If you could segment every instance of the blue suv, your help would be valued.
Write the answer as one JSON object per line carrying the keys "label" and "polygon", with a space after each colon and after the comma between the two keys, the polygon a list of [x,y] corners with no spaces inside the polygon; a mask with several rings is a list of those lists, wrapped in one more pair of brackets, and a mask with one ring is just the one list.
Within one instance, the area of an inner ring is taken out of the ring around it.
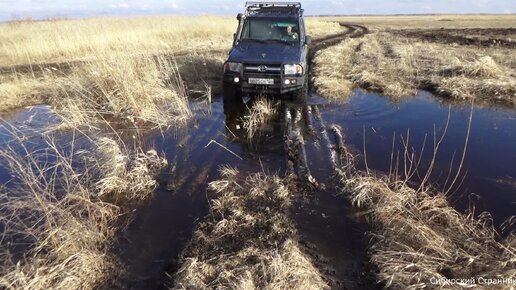
{"label": "blue suv", "polygon": [[300,3],[288,2],[247,2],[245,14],[239,13],[236,18],[239,22],[237,30],[234,36],[233,46],[224,65],[223,85],[224,89],[224,102],[240,102],[243,94],[263,93],[283,96],[291,95],[296,99],[302,99],[306,98],[308,82],[308,65],[307,61],[308,47],[312,39],[306,35],[303,14]]}

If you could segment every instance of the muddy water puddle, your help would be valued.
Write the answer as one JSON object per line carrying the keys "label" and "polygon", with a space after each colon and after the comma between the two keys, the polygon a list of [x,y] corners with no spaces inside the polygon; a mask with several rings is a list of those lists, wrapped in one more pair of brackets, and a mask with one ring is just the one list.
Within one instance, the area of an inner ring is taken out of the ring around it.
{"label": "muddy water puddle", "polygon": [[[11,147],[23,157],[25,153],[24,147],[31,151],[38,150],[47,146],[42,141],[41,132],[57,124],[58,120],[56,115],[52,113],[50,107],[46,105],[39,105],[19,109],[8,112],[0,112],[0,148],[4,148]],[[9,181],[11,177],[9,171],[4,168],[0,164],[0,185]]]}
{"label": "muddy water puddle", "polygon": [[[431,180],[438,188],[449,188],[460,162],[466,139],[471,106],[444,103],[423,91],[414,97],[394,103],[382,95],[357,90],[346,103],[330,102],[316,95],[311,95],[306,105],[284,102],[280,106],[277,117],[261,129],[259,136],[248,141],[241,118],[247,114],[245,105],[224,106],[219,95],[209,108],[199,103],[192,103],[196,115],[195,122],[183,130],[151,131],[120,129],[119,133],[126,142],[139,142],[166,155],[170,165],[159,177],[160,184],[152,199],[143,203],[130,213],[131,221],[122,232],[116,251],[127,266],[127,274],[119,287],[138,289],[162,288],[166,279],[165,272],[177,270],[178,256],[187,243],[197,222],[208,213],[207,183],[218,178],[218,168],[223,165],[236,166],[242,171],[269,171],[284,175],[290,170],[285,142],[288,124],[302,136],[306,157],[297,166],[296,173],[302,175],[307,173],[323,186],[312,195],[301,195],[294,203],[293,215],[300,235],[300,242],[314,257],[314,261],[325,275],[335,280],[333,286],[363,289],[367,288],[370,270],[367,264],[365,227],[357,221],[357,213],[343,196],[338,195],[333,175],[334,159],[331,148],[337,146],[332,129],[335,124],[343,136],[344,144],[358,156],[356,160],[358,168],[365,169],[366,161],[369,169],[388,173],[393,168],[391,158],[400,152],[399,164],[403,163],[404,142],[420,156],[420,171],[412,178],[415,183],[423,175],[432,157],[434,129],[438,137],[443,133],[449,116],[447,131],[439,150]],[[459,210],[466,210],[473,202],[477,211],[490,211],[497,226],[516,212],[516,111],[511,109],[473,107],[473,116],[466,154],[458,180],[451,188],[450,199]],[[1,117],[17,128],[43,128],[53,124],[53,116],[45,106],[22,110]],[[0,130],[0,143],[4,146],[19,142]],[[0,167],[0,183],[9,180],[9,173]],[[38,130],[28,129],[27,134]]]}
{"label": "muddy water puddle", "polygon": [[[263,170],[285,174],[288,169],[284,138],[286,129],[285,110],[302,115],[297,124],[305,142],[306,164],[311,175],[326,187],[313,196],[304,196],[295,202],[294,216],[302,242],[326,275],[337,280],[335,285],[364,288],[355,281],[370,279],[367,273],[364,226],[356,222],[356,214],[344,197],[336,195],[330,151],[326,147],[336,145],[330,132],[326,139],[320,131],[322,125],[328,132],[333,124],[341,128],[345,144],[358,155],[357,166],[365,170],[364,153],[364,131],[367,162],[370,169],[389,173],[391,152],[404,151],[403,139],[421,156],[421,175],[431,159],[434,128],[438,136],[443,132],[449,115],[449,124],[438,154],[431,180],[438,187],[444,187],[447,175],[454,177],[465,144],[471,105],[447,105],[424,91],[414,97],[394,103],[384,96],[357,90],[347,103],[331,103],[316,95],[309,97],[308,105],[311,109],[310,122],[303,121],[307,117],[305,106],[286,102],[281,105],[277,117],[262,130],[262,134],[250,142],[246,140],[240,119],[247,114],[244,105],[226,107],[217,99],[212,105],[212,113],[199,115],[197,123],[186,131],[173,136],[166,134],[153,140],[154,144],[168,156],[170,162],[177,165],[163,174],[162,184],[149,204],[137,210],[135,220],[127,232],[128,246],[124,246],[125,255],[130,259],[137,285],[158,287],[164,269],[175,269],[178,255],[188,240],[197,221],[207,214],[206,184],[218,177],[217,168],[225,163],[251,172]],[[470,136],[463,166],[451,193],[451,201],[461,210],[466,210],[473,201],[478,211],[485,210],[491,212],[497,225],[514,214],[516,190],[511,182],[516,178],[515,147],[516,136],[513,129],[516,124],[516,111],[507,109],[492,109],[473,106],[473,117]],[[448,174],[453,159],[452,173]]]}
{"label": "muddy water puddle", "polygon": [[[449,115],[449,124],[438,151],[431,181],[438,189],[450,190],[450,201],[460,210],[466,210],[473,202],[477,212],[486,211],[491,213],[497,226],[516,213],[516,188],[513,181],[516,176],[516,109],[485,108],[469,104],[461,105],[452,105],[445,103],[426,92],[419,92],[417,96],[394,104],[381,95],[356,91],[346,106],[327,105],[323,113],[328,121],[341,125],[348,145],[361,155],[359,166],[364,169],[364,131],[365,133],[365,148],[367,163],[370,168],[388,173],[391,167],[391,152],[394,152],[394,161],[398,152],[403,156],[404,142],[409,144],[409,150],[414,150],[421,157],[420,169],[413,179],[416,184],[425,173],[432,157],[434,129],[438,138],[444,133]],[[470,134],[461,171],[454,185],[451,185],[460,163],[466,141],[470,113],[473,108]],[[403,161],[400,156],[400,169]]]}

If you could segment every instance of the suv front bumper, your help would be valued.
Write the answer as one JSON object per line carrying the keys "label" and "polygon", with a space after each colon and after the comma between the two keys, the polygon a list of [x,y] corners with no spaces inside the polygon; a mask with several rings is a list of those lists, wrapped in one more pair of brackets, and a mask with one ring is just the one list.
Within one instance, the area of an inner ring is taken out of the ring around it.
{"label": "suv front bumper", "polygon": [[[280,94],[284,94],[302,89],[305,83],[305,75],[297,76],[290,76],[274,74],[264,74],[242,73],[228,71],[224,73],[224,77],[223,80],[225,85],[230,85],[238,89],[243,93],[257,93]],[[249,84],[249,78],[268,79],[273,79],[273,84],[269,85],[265,85]],[[286,82],[288,79],[288,85]]]}

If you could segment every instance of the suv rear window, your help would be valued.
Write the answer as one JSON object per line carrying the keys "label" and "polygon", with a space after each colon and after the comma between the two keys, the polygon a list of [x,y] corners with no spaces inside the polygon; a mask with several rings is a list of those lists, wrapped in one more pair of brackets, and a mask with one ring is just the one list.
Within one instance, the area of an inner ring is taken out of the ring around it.
{"label": "suv rear window", "polygon": [[299,26],[296,21],[272,19],[247,18],[245,22],[242,35],[242,40],[259,40],[263,41],[272,40],[279,40],[293,42],[299,42]]}

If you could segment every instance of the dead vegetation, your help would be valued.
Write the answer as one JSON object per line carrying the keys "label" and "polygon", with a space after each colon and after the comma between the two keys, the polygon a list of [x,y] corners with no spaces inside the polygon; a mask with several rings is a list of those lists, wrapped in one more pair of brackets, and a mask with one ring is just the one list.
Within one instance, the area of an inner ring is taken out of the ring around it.
{"label": "dead vegetation", "polygon": [[236,26],[234,17],[214,17],[206,16],[193,19],[189,17],[132,17],[124,18],[106,17],[83,19],[0,24],[3,32],[1,40],[0,55],[0,66],[36,65],[46,63],[60,63],[74,61],[88,61],[95,60],[98,55],[108,55],[115,52],[119,55],[131,56],[140,55],[156,55],[165,51],[190,54],[192,51],[225,50],[231,45],[231,37]]}
{"label": "dead vegetation", "polygon": [[[493,226],[491,217],[488,213],[476,214],[474,208],[465,214],[457,211],[449,204],[446,193],[435,190],[424,183],[417,189],[410,187],[407,182],[392,174],[388,176],[378,173],[357,171],[352,163],[337,170],[337,174],[342,186],[342,193],[348,197],[353,205],[364,210],[365,219],[372,227],[371,233],[370,259],[378,268],[377,279],[386,287],[397,289],[418,289],[437,288],[456,289],[485,287],[485,281],[478,279],[516,279],[515,265],[516,257],[516,237],[513,232],[503,239],[498,235]],[[512,284],[508,283],[496,285],[497,289],[512,289]],[[409,177],[415,169],[410,165],[405,172]]]}
{"label": "dead vegetation", "polygon": [[461,28],[449,28],[447,29],[416,29],[394,30],[389,30],[395,34],[401,34],[411,38],[422,39],[431,42],[436,42],[448,44],[472,45],[482,47],[507,48],[516,49],[516,42],[514,41],[516,34],[516,28]]}
{"label": "dead vegetation", "polygon": [[[0,23],[3,34],[0,38],[0,68],[9,66],[14,69],[23,65],[30,65],[35,68],[41,64],[51,64],[64,63],[72,61],[88,61],[95,60],[98,55],[108,55],[114,52],[120,55],[130,56],[139,55],[160,55],[162,52],[187,55],[193,52],[199,53],[218,50],[226,52],[232,44],[232,35],[235,31],[238,21],[233,17],[204,16],[200,17],[161,16],[151,17],[102,17],[86,19],[65,19],[53,21],[23,22]],[[315,37],[331,34],[342,30],[337,23],[322,21],[316,18],[308,18],[306,22],[309,33]]]}
{"label": "dead vegetation", "polygon": [[63,126],[72,128],[80,126],[93,125],[99,120],[109,119],[117,121],[127,121],[153,127],[179,126],[185,124],[193,116],[188,106],[187,93],[180,75],[174,63],[161,58],[157,60],[148,57],[132,58],[126,58],[119,56],[96,61],[73,69],[71,74],[57,83],[54,93],[49,100],[63,120]]}
{"label": "dead vegetation", "polygon": [[[64,87],[71,90],[64,90],[68,94],[73,94],[74,98],[87,103],[76,119],[80,123],[89,118],[83,114],[89,111],[91,106],[98,103],[99,97],[91,96],[90,87],[94,87],[103,94],[118,95],[116,99],[101,104],[117,113],[121,110],[135,111],[131,98],[135,93],[138,97],[145,96],[140,107],[146,109],[135,116],[155,122],[162,119],[166,123],[170,121],[167,115],[177,100],[170,95],[174,93],[184,95],[176,86],[172,92],[162,90],[159,82],[163,74],[173,75],[172,70],[178,70],[188,84],[186,92],[211,98],[211,91],[218,91],[221,81],[222,62],[231,45],[232,35],[237,25],[235,18],[203,16],[199,18],[171,17],[97,18],[93,19],[44,21],[40,22],[16,22],[0,24],[3,32],[0,41],[0,110],[7,110],[21,106],[44,102],[54,99],[61,100]],[[307,20],[307,26],[311,34],[316,37],[335,33],[342,30],[337,23],[321,21],[315,18]],[[160,108],[155,112],[151,111],[162,101],[172,103],[169,108]],[[185,112],[183,104],[179,103],[177,107],[180,112]],[[128,96],[127,104],[120,103],[124,100],[119,96]],[[149,96],[157,96],[155,100],[149,102]],[[146,95],[142,93],[142,89],[151,91]],[[176,117],[178,112],[172,112]]]}
{"label": "dead vegetation", "polygon": [[414,95],[418,89],[429,90],[441,96],[457,99],[475,99],[481,102],[500,103],[512,106],[516,105],[516,77],[513,72],[516,67],[516,60],[512,48],[467,46],[430,42],[406,37],[394,32],[386,32],[381,30],[359,39],[347,38],[340,44],[320,52],[315,59],[315,84],[320,94],[337,99],[347,99],[354,87],[359,87],[380,92],[395,98]]}
{"label": "dead vegetation", "polygon": [[[119,143],[105,138],[100,140],[92,139],[86,144],[80,144],[74,139],[65,146],[49,135],[39,135],[34,138],[43,138],[45,146],[33,148],[28,145],[17,147],[6,146],[0,150],[0,159],[4,167],[10,169],[12,180],[0,189],[0,226],[2,230],[0,253],[2,262],[0,266],[0,288],[11,289],[91,289],[96,288],[118,275],[123,271],[117,258],[111,254],[111,248],[115,239],[116,222],[120,211],[117,206],[99,199],[102,193],[118,194],[127,199],[150,195],[155,185],[152,181],[152,172],[164,162],[152,152],[145,154],[139,153],[133,161],[133,156],[123,156]],[[18,136],[13,132],[13,137],[21,144],[31,144],[31,142],[23,143],[27,136]]]}
{"label": "dead vegetation", "polygon": [[[356,175],[342,180],[354,205],[368,211],[367,219],[373,225],[371,253],[371,262],[377,265],[380,271],[377,278],[388,286],[398,289],[422,289],[431,285],[433,279],[468,279],[472,278],[515,279],[516,240],[513,234],[501,241],[493,228],[489,215],[485,213],[476,218],[473,212],[466,215],[459,213],[449,205],[445,195],[441,193],[418,192],[402,182],[394,183],[382,177]],[[477,279],[472,285],[457,284],[449,288],[460,289],[464,286],[483,288]],[[510,283],[498,289],[510,289]]]}
{"label": "dead vegetation", "polygon": [[256,133],[260,131],[260,128],[273,118],[274,115],[276,114],[279,103],[263,96],[252,102],[251,106],[247,115],[243,117],[243,126],[247,133],[247,139],[252,140]]}
{"label": "dead vegetation", "polygon": [[365,15],[355,16],[327,17],[321,17],[320,20],[331,21],[341,21],[349,23],[357,23],[371,28],[380,30],[424,28],[427,29],[460,29],[465,28],[469,29],[473,28],[475,29],[479,28],[492,29],[494,28],[505,29],[509,27],[513,27],[516,17],[514,14],[473,15],[449,14],[440,15],[437,14],[433,15],[393,15],[363,16]]}
{"label": "dead vegetation", "polygon": [[101,166],[104,172],[104,177],[96,183],[97,191],[99,196],[107,196],[111,200],[116,200],[120,199],[127,200],[143,200],[149,197],[158,184],[156,178],[162,169],[166,167],[168,163],[166,159],[158,155],[156,151],[152,149],[144,153],[140,148],[135,152],[122,147],[115,140],[104,137],[97,141],[98,146],[97,155],[99,159],[99,166]]}
{"label": "dead vegetation", "polygon": [[288,180],[283,180],[276,176],[272,176],[261,173],[252,174],[247,176],[232,168],[223,168],[221,172],[222,176],[220,180],[210,183],[209,187],[212,197],[210,204],[210,214],[198,225],[189,244],[182,255],[180,268],[174,276],[174,289],[327,289],[328,287],[318,270],[313,266],[309,259],[301,250],[295,239],[295,229],[289,215],[290,198],[292,194],[287,186]]}
{"label": "dead vegetation", "polygon": [[45,81],[41,80],[36,80],[31,77],[21,76],[13,80],[3,79],[0,75],[0,95],[2,98],[1,107],[0,111],[7,111],[24,106],[39,104],[43,102],[41,89],[47,85],[49,85],[48,82],[45,86]]}

